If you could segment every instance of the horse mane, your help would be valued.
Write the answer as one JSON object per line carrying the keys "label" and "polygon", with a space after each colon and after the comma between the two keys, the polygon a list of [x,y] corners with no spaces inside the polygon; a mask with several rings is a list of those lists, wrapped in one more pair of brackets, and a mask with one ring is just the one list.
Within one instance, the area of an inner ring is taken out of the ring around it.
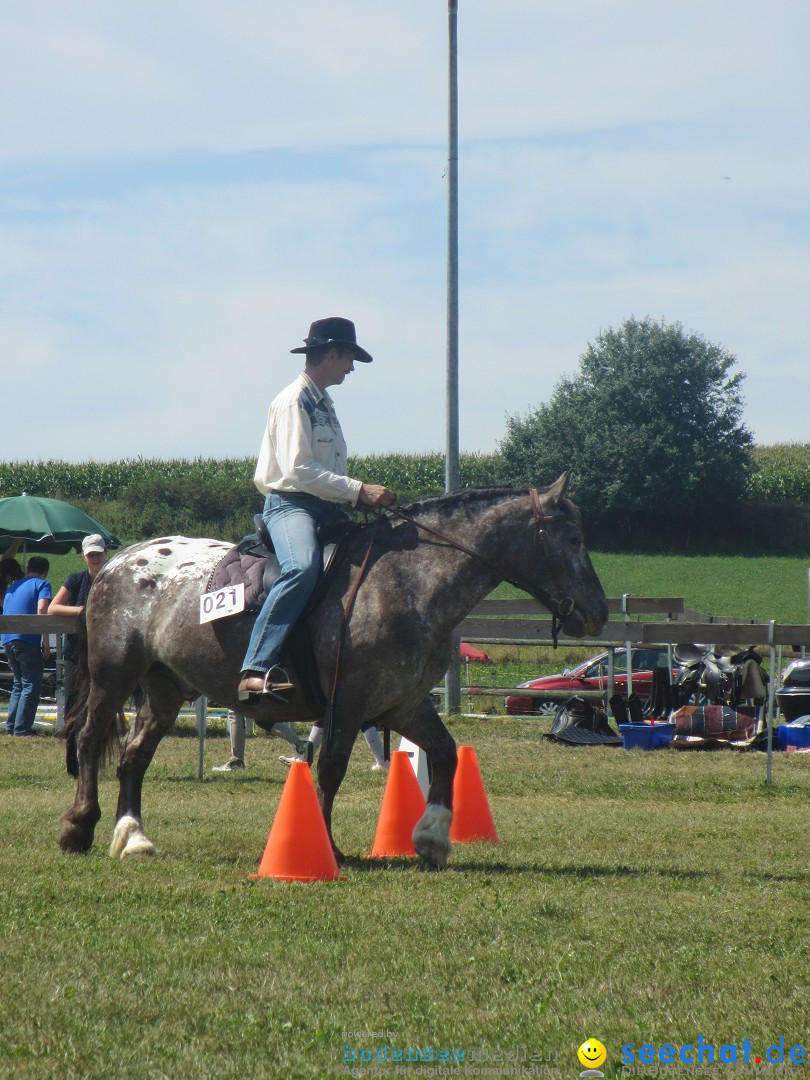
{"label": "horse mane", "polygon": [[[409,503],[401,507],[403,511],[412,515],[435,513],[442,515],[457,507],[472,507],[482,503],[490,503],[513,497],[528,496],[531,487],[497,486],[473,487],[429,497]],[[581,519],[579,511],[572,501],[564,497],[559,503],[566,513],[581,528]],[[536,490],[541,495],[549,490],[549,486],[538,486]]]}
{"label": "horse mane", "polygon": [[529,492],[529,487],[519,488],[508,486],[494,486],[490,487],[472,487],[427,497],[412,502],[400,508],[409,513],[430,512],[434,510],[440,511],[449,506],[467,505],[471,503],[500,500],[506,497],[518,496]]}

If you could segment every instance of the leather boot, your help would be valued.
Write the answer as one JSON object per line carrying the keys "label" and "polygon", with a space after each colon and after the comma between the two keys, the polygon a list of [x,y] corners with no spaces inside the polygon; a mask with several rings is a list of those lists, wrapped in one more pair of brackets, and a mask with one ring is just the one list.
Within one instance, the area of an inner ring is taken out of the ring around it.
{"label": "leather boot", "polygon": [[614,718],[618,724],[627,724],[629,721],[627,708],[625,700],[621,694],[614,694],[609,701],[609,706]]}
{"label": "leather boot", "polygon": [[662,710],[660,715],[666,720],[673,708],[673,688],[668,678],[663,681],[662,688]]}
{"label": "leather boot", "polygon": [[640,697],[634,692],[627,698],[627,710],[630,716],[630,722],[636,724],[640,724],[644,722],[643,710]]}
{"label": "leather boot", "polygon": [[649,707],[646,711],[648,716],[659,717],[663,714],[663,681],[666,675],[665,669],[657,668],[652,672],[652,691],[649,703]]}

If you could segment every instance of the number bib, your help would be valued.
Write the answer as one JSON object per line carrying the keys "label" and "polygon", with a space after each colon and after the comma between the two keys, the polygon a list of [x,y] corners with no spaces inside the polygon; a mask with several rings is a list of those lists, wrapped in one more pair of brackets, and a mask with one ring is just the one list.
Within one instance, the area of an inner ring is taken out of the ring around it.
{"label": "number bib", "polygon": [[245,587],[243,582],[231,586],[227,586],[218,590],[201,595],[200,600],[200,623],[202,624],[242,612],[245,607]]}

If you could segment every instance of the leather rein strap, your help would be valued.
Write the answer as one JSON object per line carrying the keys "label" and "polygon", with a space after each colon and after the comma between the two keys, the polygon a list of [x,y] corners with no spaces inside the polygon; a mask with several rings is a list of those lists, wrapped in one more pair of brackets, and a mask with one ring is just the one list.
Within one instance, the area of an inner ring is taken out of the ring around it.
{"label": "leather rein strap", "polygon": [[331,751],[334,741],[336,728],[337,706],[337,697],[340,673],[342,664],[342,655],[346,632],[360,586],[365,576],[381,518],[378,513],[372,527],[368,545],[356,579],[352,587],[344,609],[336,654],[335,672],[325,720],[325,737],[327,749]]}
{"label": "leather rein strap", "polygon": [[[409,514],[395,507],[390,507],[387,512],[413,525],[418,529],[486,566],[499,578],[532,595],[538,596],[552,615],[552,640],[556,649],[561,623],[575,610],[575,602],[569,597],[555,599],[543,590],[516,577],[505,577],[502,570],[490,559],[450,536],[419,521]],[[344,609],[337,649],[334,678],[325,720],[325,739],[327,750],[332,750],[337,724],[337,697],[345,636],[359,589],[366,572],[382,515],[378,513],[373,525],[367,549]],[[532,487],[529,492],[533,523],[533,559],[537,558],[537,546],[539,542],[547,559],[551,558],[550,546],[545,528],[546,523],[560,520],[560,515],[544,515],[537,490]]]}

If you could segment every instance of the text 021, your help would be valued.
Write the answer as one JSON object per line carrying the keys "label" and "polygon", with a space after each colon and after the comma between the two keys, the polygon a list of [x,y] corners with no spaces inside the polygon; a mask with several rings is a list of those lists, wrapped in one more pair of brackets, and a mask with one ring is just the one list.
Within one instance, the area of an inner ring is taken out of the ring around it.
{"label": "text 021", "polygon": [[242,612],[245,607],[245,587],[243,582],[204,594],[200,598],[200,620],[201,624]]}

